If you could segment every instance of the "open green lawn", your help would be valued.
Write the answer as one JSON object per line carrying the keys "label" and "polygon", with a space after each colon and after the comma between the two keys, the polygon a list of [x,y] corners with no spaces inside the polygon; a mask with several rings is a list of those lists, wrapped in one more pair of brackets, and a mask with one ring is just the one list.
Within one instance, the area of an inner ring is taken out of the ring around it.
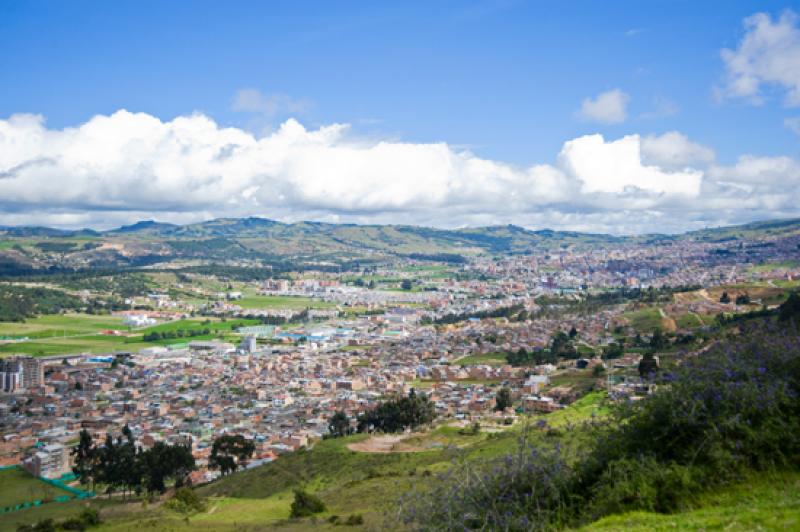
{"label": "open green lawn", "polygon": [[11,336],[26,336],[30,338],[43,338],[67,336],[78,334],[85,334],[94,333],[106,329],[123,329],[123,317],[106,315],[73,314],[46,315],[29,319],[22,323],[12,322],[0,322],[0,336],[6,335]]}
{"label": "open green lawn", "polygon": [[679,316],[676,320],[677,327],[684,329],[692,329],[712,324],[715,321],[713,316],[698,314],[694,312],[690,312]]}
{"label": "open green lawn", "polygon": [[[133,348],[126,342],[126,338],[93,334],[62,338],[52,338],[23,342],[0,344],[0,353],[7,354],[24,354],[44,356],[54,355],[86,353],[98,354],[129,350]],[[139,346],[144,347],[144,343]]]}
{"label": "open green lawn", "polygon": [[321,301],[316,299],[306,297],[294,296],[250,295],[246,295],[240,299],[230,303],[238,305],[245,309],[259,309],[263,308],[278,309],[302,310],[306,308],[315,308],[322,309],[335,307],[335,303]]}
{"label": "open green lawn", "polygon": [[[258,324],[257,320],[238,319],[223,321],[216,319],[192,318],[167,322],[143,329],[136,329],[133,336],[109,336],[98,334],[100,330],[109,329],[125,330],[121,317],[77,314],[41,316],[24,323],[0,323],[0,333],[12,336],[29,336],[30,341],[8,343],[0,344],[0,354],[26,354],[43,356],[82,353],[102,354],[117,351],[135,351],[153,345],[168,345],[196,340],[206,340],[220,338],[228,340],[232,339],[232,330],[240,326]],[[202,330],[206,328],[210,329],[210,334],[190,337],[164,339],[153,342],[143,342],[142,335],[153,332],[164,332],[180,330]]]}
{"label": "open green lawn", "polygon": [[485,354],[465,356],[454,361],[453,364],[461,366],[480,365],[485,365],[500,366],[508,364],[504,353],[488,353]]}
{"label": "open green lawn", "polygon": [[662,327],[662,317],[658,308],[647,308],[628,313],[622,315],[630,321],[632,327],[637,331],[650,333],[656,328]]}
{"label": "open green lawn", "polygon": [[3,508],[27,502],[51,500],[62,495],[68,495],[69,493],[61,489],[52,486],[40,480],[21,469],[17,468],[0,470],[0,508]]}

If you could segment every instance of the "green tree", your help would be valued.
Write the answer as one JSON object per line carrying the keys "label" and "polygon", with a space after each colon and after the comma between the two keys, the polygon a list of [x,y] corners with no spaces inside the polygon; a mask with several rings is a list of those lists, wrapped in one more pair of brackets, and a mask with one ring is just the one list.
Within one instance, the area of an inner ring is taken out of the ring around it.
{"label": "green tree", "polygon": [[551,354],[555,357],[573,359],[578,358],[578,353],[569,336],[561,330],[552,337],[550,349]]}
{"label": "green tree", "polygon": [[412,284],[411,280],[407,279],[404,279],[401,283],[401,288],[404,290],[411,290],[412,288]]}
{"label": "green tree", "polygon": [[398,432],[408,427],[413,428],[431,422],[435,417],[435,409],[433,404],[425,394],[417,394],[413,388],[407,396],[394,398],[379,404],[374,408],[361,414],[358,419],[358,432],[378,431],[383,432]]}
{"label": "green tree", "polygon": [[79,436],[79,442],[77,446],[72,449],[71,453],[74,458],[73,472],[78,478],[82,484],[94,483],[94,478],[96,453],[90,433],[86,429],[82,429]]}
{"label": "green tree", "polygon": [[165,493],[167,481],[174,480],[176,487],[182,487],[189,473],[196,468],[194,459],[189,446],[179,445],[172,445],[162,442],[157,442],[153,447],[137,454],[137,462],[140,466],[143,476],[143,486],[149,493]]}
{"label": "green tree", "polygon": [[291,505],[291,511],[290,516],[293,518],[307,517],[317,513],[320,513],[326,510],[326,506],[320,498],[301,489],[296,489],[294,492],[294,499]]}
{"label": "green tree", "polygon": [[344,411],[336,411],[330,419],[329,418],[328,430],[331,437],[341,437],[346,436],[352,432],[350,420]]}
{"label": "green tree", "polygon": [[655,350],[663,349],[663,348],[667,347],[668,343],[667,339],[663,334],[660,328],[656,328],[653,332],[650,342],[650,347]]}
{"label": "green tree", "polygon": [[512,406],[512,402],[511,393],[509,389],[504,387],[497,392],[495,400],[496,402],[494,407],[496,411],[502,411]]}
{"label": "green tree", "polygon": [[638,369],[641,378],[650,378],[657,373],[659,369],[657,361],[652,353],[648,352],[642,358],[639,364]]}
{"label": "green tree", "polygon": [[779,321],[786,322],[793,319],[796,320],[800,317],[800,294],[797,292],[792,292],[784,303],[781,304],[779,308]]}
{"label": "green tree", "polygon": [[220,469],[223,476],[235,471],[241,465],[246,464],[246,460],[252,456],[255,450],[255,444],[240,434],[234,435],[225,434],[216,439],[213,444],[209,460],[209,467],[213,469]]}
{"label": "green tree", "polygon": [[726,304],[730,303],[731,300],[729,294],[726,292],[728,291],[724,291],[721,296],[720,298],[720,302],[724,304]]}

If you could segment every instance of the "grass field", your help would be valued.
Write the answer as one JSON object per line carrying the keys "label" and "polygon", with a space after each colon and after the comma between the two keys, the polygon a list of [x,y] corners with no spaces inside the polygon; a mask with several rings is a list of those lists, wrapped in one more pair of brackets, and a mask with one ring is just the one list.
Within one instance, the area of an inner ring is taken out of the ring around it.
{"label": "grass field", "polygon": [[0,470],[0,508],[8,507],[27,502],[51,500],[62,495],[68,495],[69,493],[39,480],[22,469],[16,468]]}
{"label": "grass field", "polygon": [[98,354],[129,350],[131,346],[126,343],[126,339],[122,337],[104,336],[94,334],[62,338],[51,338],[26,342],[18,342],[7,344],[0,344],[0,353],[7,354],[12,354],[16,353],[23,354],[43,356],[84,353]]}
{"label": "grass field", "polygon": [[622,316],[630,321],[632,327],[639,332],[651,333],[656,328],[663,328],[663,319],[658,308],[653,308],[651,307],[624,314]]}
{"label": "grass field", "polygon": [[[24,323],[0,323],[0,335],[19,336],[28,336],[30,341],[0,344],[0,354],[10,354],[17,353],[43,356],[64,354],[87,353],[97,354],[131,350],[135,351],[153,345],[168,345],[195,340],[205,340],[217,338],[230,339],[232,329],[242,325],[252,325],[259,322],[255,320],[238,319],[223,321],[217,319],[195,318],[167,322],[143,329],[136,329],[133,336],[109,336],[98,334],[101,330],[110,329],[125,330],[121,317],[77,314],[49,315],[36,318]],[[142,335],[153,332],[164,332],[180,330],[201,330],[206,328],[210,329],[211,333],[207,335],[159,340],[154,342],[143,342]]]}
{"label": "grass field", "polygon": [[505,354],[501,353],[486,353],[488,354],[474,355],[463,357],[454,361],[453,364],[461,366],[482,365],[501,366],[507,364]]}
{"label": "grass field", "polygon": [[311,298],[296,296],[283,296],[245,295],[241,299],[232,301],[232,303],[240,306],[245,309],[279,309],[302,310],[308,308],[322,309],[335,307],[335,303],[321,301]]}
{"label": "grass field", "polygon": [[106,329],[123,329],[123,318],[117,316],[103,315],[73,314],[64,314],[62,315],[47,315],[29,319],[24,323],[10,322],[0,322],[0,335],[19,336],[26,336],[30,338],[44,338],[68,336],[79,334],[90,334]]}
{"label": "grass field", "polygon": [[714,322],[714,316],[699,314],[693,312],[689,312],[680,316],[676,319],[676,326],[683,329],[691,329],[713,324]]}

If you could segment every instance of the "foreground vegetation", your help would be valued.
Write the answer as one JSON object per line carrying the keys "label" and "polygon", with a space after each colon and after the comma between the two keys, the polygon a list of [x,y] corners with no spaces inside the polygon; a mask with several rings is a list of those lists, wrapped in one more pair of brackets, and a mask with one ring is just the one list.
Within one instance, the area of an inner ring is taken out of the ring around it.
{"label": "foreground vegetation", "polygon": [[757,320],[740,325],[735,338],[727,339],[705,354],[690,358],[671,372],[657,376],[661,390],[641,401],[620,403],[607,420],[588,424],[589,452],[577,460],[561,448],[525,441],[512,453],[481,465],[469,463],[450,469],[445,475],[407,495],[397,514],[405,526],[421,530],[486,529],[519,530],[542,530],[585,524],[610,515],[636,511],[670,513],[690,510],[700,504],[698,493],[737,483],[762,472],[796,471],[800,465],[800,373],[800,345],[796,326],[790,317],[780,322]]}

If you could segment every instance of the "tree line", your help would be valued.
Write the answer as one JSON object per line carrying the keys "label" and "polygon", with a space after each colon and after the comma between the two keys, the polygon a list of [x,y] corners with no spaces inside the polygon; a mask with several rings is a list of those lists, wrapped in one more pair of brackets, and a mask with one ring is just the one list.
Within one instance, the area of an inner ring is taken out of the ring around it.
{"label": "tree line", "polygon": [[530,317],[523,304],[515,304],[510,306],[500,307],[495,309],[470,313],[448,314],[427,322],[439,325],[453,324],[473,318],[481,319],[488,318],[500,318],[502,317],[510,319],[516,318],[520,322]]}
{"label": "tree line", "polygon": [[106,487],[106,493],[110,495],[122,489],[123,497],[133,493],[138,495],[144,492],[151,494],[164,493],[168,483],[172,482],[178,487],[185,485],[188,481],[188,475],[197,468],[189,446],[168,444],[163,442],[156,442],[149,450],[137,446],[130,428],[126,425],[122,430],[122,434],[115,439],[109,432],[102,445],[95,445],[89,432],[84,428],[80,433],[79,443],[73,449],[74,464],[73,471],[82,484],[91,484],[93,489],[99,484]]}
{"label": "tree line", "polygon": [[62,291],[39,287],[29,287],[6,285],[0,285],[0,321],[13,322],[22,322],[26,319],[41,314],[56,314],[66,310],[78,310],[86,306],[83,301]]}
{"label": "tree line", "polygon": [[[407,428],[415,429],[419,426],[432,422],[435,418],[435,406],[424,393],[417,393],[413,388],[407,396],[399,396],[391,398],[364,412],[356,418],[356,431],[361,433],[368,432],[380,432],[391,433],[403,431]],[[342,411],[336,411],[329,420],[328,431],[328,437],[342,437],[353,433],[353,428],[349,417]]]}
{"label": "tree line", "polygon": [[208,328],[202,329],[177,329],[160,332],[156,331],[144,334],[142,338],[144,342],[153,342],[165,339],[171,339],[209,335],[212,331]]}

